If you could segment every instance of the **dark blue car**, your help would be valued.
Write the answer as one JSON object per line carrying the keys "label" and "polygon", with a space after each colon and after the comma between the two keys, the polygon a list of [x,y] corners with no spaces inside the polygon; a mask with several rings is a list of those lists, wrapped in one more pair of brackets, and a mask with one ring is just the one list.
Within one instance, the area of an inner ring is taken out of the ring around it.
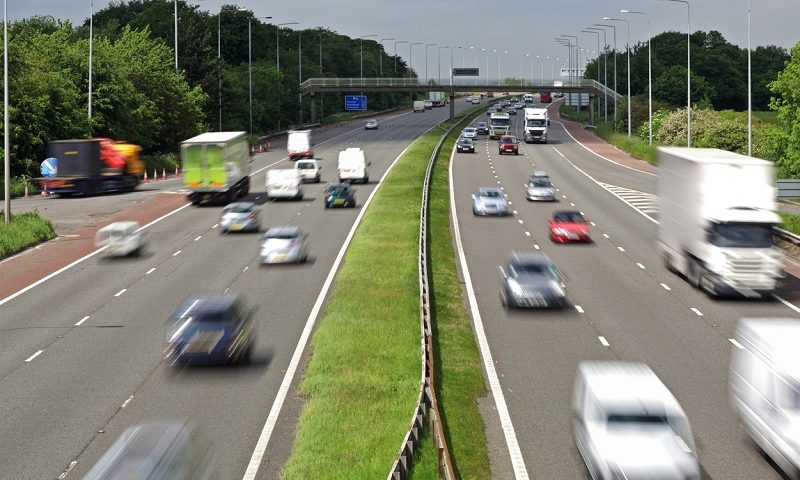
{"label": "dark blue car", "polygon": [[172,365],[181,364],[229,364],[249,361],[255,342],[254,321],[250,310],[239,295],[208,295],[191,297],[184,301],[169,320],[167,330],[165,357]]}

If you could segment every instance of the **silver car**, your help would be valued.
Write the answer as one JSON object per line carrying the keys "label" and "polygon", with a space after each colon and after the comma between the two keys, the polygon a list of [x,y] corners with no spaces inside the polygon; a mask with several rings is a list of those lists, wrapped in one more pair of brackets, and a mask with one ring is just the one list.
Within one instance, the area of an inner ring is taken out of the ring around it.
{"label": "silver car", "polygon": [[290,263],[304,263],[307,259],[307,235],[303,234],[299,228],[295,226],[282,226],[269,228],[262,238],[259,250],[261,264]]}
{"label": "silver car", "polygon": [[503,306],[514,308],[546,308],[551,307],[562,308],[567,305],[564,280],[561,274],[552,262],[546,255],[538,253],[520,253],[514,252],[505,267],[499,267],[501,278],[500,298]]}
{"label": "silver car", "polygon": [[556,194],[555,189],[548,177],[531,177],[526,186],[526,199],[533,201],[556,201]]}
{"label": "silver car", "polygon": [[477,129],[474,127],[467,127],[462,130],[461,137],[466,138],[475,139],[477,136]]}
{"label": "silver car", "polygon": [[379,129],[379,124],[377,120],[373,119],[369,119],[365,124],[365,130],[375,129]]}
{"label": "silver car", "polygon": [[503,191],[498,188],[488,187],[481,187],[476,190],[472,197],[472,207],[474,215],[482,215],[505,216],[509,214],[507,195]]}
{"label": "silver car", "polygon": [[260,210],[253,202],[237,202],[228,204],[223,210],[221,218],[219,222],[219,229],[220,233],[226,233],[232,231],[245,231],[258,232],[261,226],[260,221]]}

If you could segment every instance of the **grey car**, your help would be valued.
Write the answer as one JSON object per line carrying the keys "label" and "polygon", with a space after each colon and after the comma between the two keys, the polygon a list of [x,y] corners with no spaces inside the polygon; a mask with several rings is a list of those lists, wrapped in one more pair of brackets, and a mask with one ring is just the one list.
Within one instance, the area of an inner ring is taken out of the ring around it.
{"label": "grey car", "polygon": [[462,152],[466,152],[475,153],[475,144],[471,138],[462,138],[464,137],[458,139],[457,144],[457,152],[461,153]]}
{"label": "grey car", "polygon": [[477,122],[475,125],[476,131],[478,135],[488,135],[489,131],[487,123],[480,121],[482,122]]}
{"label": "grey car", "polygon": [[467,127],[462,130],[461,137],[466,138],[475,139],[477,136],[477,129],[474,127]]}
{"label": "grey car", "polygon": [[539,253],[522,253],[514,252],[505,267],[499,267],[501,278],[500,299],[505,308],[562,308],[568,305],[566,297],[565,286],[563,276],[547,256]]}
{"label": "grey car", "polygon": [[223,210],[221,218],[219,222],[219,229],[220,233],[226,233],[232,231],[245,231],[258,232],[260,229],[260,210],[253,202],[236,202],[228,204]]}
{"label": "grey car", "polygon": [[555,189],[548,177],[531,177],[526,186],[526,199],[533,201],[556,201],[556,194]]}
{"label": "grey car", "polygon": [[472,207],[474,215],[481,215],[504,216],[509,214],[508,202],[506,194],[500,188],[488,187],[480,187],[472,194]]}
{"label": "grey car", "polygon": [[269,228],[262,238],[259,250],[259,257],[262,264],[289,263],[301,263],[306,262],[308,254],[307,251],[307,235],[303,234],[299,228],[295,226],[282,226]]}

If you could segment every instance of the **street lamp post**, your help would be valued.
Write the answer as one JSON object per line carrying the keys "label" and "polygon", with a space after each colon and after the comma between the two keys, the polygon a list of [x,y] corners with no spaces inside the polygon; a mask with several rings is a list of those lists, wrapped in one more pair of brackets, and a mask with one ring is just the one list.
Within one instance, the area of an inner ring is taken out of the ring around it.
{"label": "street lamp post", "polygon": [[431,46],[437,46],[437,44],[433,43],[429,44],[425,44],[425,83],[427,86],[429,82],[428,69],[428,48]]}
{"label": "street lamp post", "polygon": [[[391,40],[395,40],[395,37],[390,37],[388,38],[384,38],[380,39],[379,58],[379,65],[380,63],[379,72],[380,72],[379,76],[381,77],[383,76],[382,67],[382,56],[383,51],[382,46],[384,41]],[[396,49],[396,44],[395,47]]]}
{"label": "street lamp post", "polygon": [[617,118],[617,102],[618,104],[617,95],[618,97],[617,88],[617,50],[616,31],[616,27],[612,25],[602,24],[594,24],[595,26],[600,27],[604,27],[604,32],[606,27],[613,29],[614,53],[614,90],[615,94],[614,101],[614,129],[616,132]]}
{"label": "street lamp post", "polygon": [[[691,25],[690,2],[687,0],[661,0],[663,1],[667,1],[683,3],[687,6],[687,146],[691,148],[691,112],[692,108],[691,101]],[[749,1],[748,3],[748,13],[749,11]]]}
{"label": "street lamp post", "polygon": [[[298,29],[298,85],[302,84],[302,45],[301,41],[302,35],[302,30]],[[302,92],[298,92],[298,103],[300,124],[302,124],[303,119],[302,104]]]}
{"label": "street lamp post", "polygon": [[4,75],[4,93],[3,97],[4,109],[4,219],[6,224],[10,223],[11,219],[11,203],[10,199],[11,193],[10,185],[11,181],[10,161],[9,119],[9,101],[8,78],[8,31],[7,0],[3,1],[3,30],[4,48],[3,53]]}
{"label": "street lamp post", "polygon": [[[597,62],[597,82],[600,83],[600,64],[599,60],[600,40],[600,33],[596,31],[586,30],[581,30],[582,33],[596,34],[597,38],[597,45],[598,57],[596,58]],[[606,115],[605,120],[607,123],[607,107],[606,110]],[[598,99],[598,112],[599,110],[599,97]],[[606,97],[606,108],[607,106],[607,95]],[[605,88],[604,91],[605,93]]]}
{"label": "street lamp post", "polygon": [[502,84],[501,83],[501,77],[502,79],[500,72],[500,62],[502,54],[508,54],[508,51],[501,51],[503,52],[498,52],[498,85]]}
{"label": "street lamp post", "polygon": [[89,129],[90,135],[92,130],[91,119],[92,121],[92,91],[93,69],[93,0],[90,0],[90,19],[89,42],[89,61],[88,84],[88,107]]}
{"label": "street lamp post", "polygon": [[281,23],[276,25],[276,67],[278,72],[280,72],[280,51],[279,47],[280,29],[281,26],[292,25],[298,25],[300,22],[287,22],[285,23]]}
{"label": "street lamp post", "polygon": [[[489,61],[489,54],[488,49],[484,48],[479,49],[486,54],[486,85],[488,85],[489,81],[489,73],[488,69]],[[476,55],[476,64],[477,62],[477,53]]]}
{"label": "street lamp post", "polygon": [[748,156],[752,156],[752,77],[751,54],[751,2],[748,0],[747,5],[747,28],[748,32],[747,39],[747,43],[748,55],[747,59],[748,67]]}
{"label": "street lamp post", "polygon": [[603,20],[621,22],[625,22],[627,27],[626,47],[627,55],[627,117],[628,137],[631,137],[631,101],[630,78],[630,72],[631,68],[630,61],[630,24],[628,20],[624,19],[608,17],[603,17]]}
{"label": "street lamp post", "polygon": [[[601,28],[591,27],[587,27],[586,31],[587,30],[602,32],[603,34],[603,46],[604,68],[604,83],[603,81],[604,89],[604,120],[607,124],[608,118],[608,96],[607,91],[608,87],[607,74],[607,48],[608,44],[607,41],[606,30]],[[599,56],[599,49],[598,54]],[[598,67],[599,69],[599,62]]]}
{"label": "street lamp post", "polygon": [[178,74],[178,9],[177,4],[178,6],[178,0],[174,0],[174,50],[175,70]]}
{"label": "street lamp post", "polygon": [[[441,56],[440,58],[442,48],[449,48],[451,47],[444,45],[442,45],[437,47],[437,60],[438,64],[437,71],[437,78],[438,76],[437,84],[441,84]],[[451,49],[451,53],[452,55],[452,51]]]}
{"label": "street lamp post", "polygon": [[379,35],[374,34],[371,34],[367,35],[363,35],[359,37],[360,45],[360,70],[361,84],[363,85],[364,81],[363,68],[363,39],[365,38],[376,37]]}
{"label": "street lamp post", "polygon": [[[248,90],[249,104],[249,134],[252,135],[253,129],[253,120],[252,116],[253,112],[252,89],[252,31],[251,26],[253,18],[264,19],[272,19],[271,15],[266,17],[250,17],[248,20],[248,80],[249,86]],[[177,70],[177,63],[176,68]]]}
{"label": "street lamp post", "polygon": [[620,13],[627,14],[635,14],[647,16],[648,24],[648,95],[649,127],[648,125],[649,133],[649,144],[652,145],[653,137],[652,126],[652,81],[651,42],[652,40],[650,15],[645,12],[639,11],[621,10]]}
{"label": "street lamp post", "polygon": [[394,66],[395,78],[397,75],[397,66],[396,68],[397,62],[397,45],[400,44],[409,43],[409,41],[395,41],[394,44]]}
{"label": "street lamp post", "polygon": [[418,45],[424,45],[424,43],[420,42],[414,42],[409,44],[409,65],[410,69],[409,74],[410,76],[412,71],[413,73],[413,46]]}

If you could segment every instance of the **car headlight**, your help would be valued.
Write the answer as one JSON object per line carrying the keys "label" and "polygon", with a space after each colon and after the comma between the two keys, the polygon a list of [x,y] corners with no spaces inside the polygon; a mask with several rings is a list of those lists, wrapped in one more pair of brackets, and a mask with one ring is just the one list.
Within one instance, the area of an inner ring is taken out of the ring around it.
{"label": "car headlight", "polygon": [[550,281],[550,286],[552,290],[557,296],[564,297],[565,295],[565,291],[563,287],[557,282],[555,281]]}

